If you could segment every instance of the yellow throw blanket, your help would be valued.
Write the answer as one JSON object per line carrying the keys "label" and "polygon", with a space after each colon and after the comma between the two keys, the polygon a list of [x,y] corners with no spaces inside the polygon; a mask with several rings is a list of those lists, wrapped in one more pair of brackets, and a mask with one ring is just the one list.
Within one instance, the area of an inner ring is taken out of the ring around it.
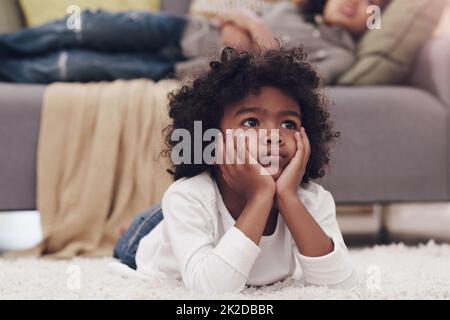
{"label": "yellow throw blanket", "polygon": [[42,113],[38,152],[38,172],[37,205],[40,212],[44,238],[40,244],[27,252],[40,255],[49,254],[63,259],[77,255],[97,256],[111,255],[115,242],[119,236],[120,227],[137,213],[160,201],[164,192],[171,182],[171,176],[165,171],[168,167],[168,160],[159,156],[163,146],[162,128],[169,123],[167,94],[177,87],[177,82],[169,80],[156,83],[148,80],[133,80],[108,83],[76,84],[60,83],[50,85],[46,91]]}

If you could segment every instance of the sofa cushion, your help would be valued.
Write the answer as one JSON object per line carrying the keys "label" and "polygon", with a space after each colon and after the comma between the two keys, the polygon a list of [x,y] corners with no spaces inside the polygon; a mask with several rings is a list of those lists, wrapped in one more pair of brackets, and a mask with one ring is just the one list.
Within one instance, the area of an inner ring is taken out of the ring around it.
{"label": "sofa cushion", "polygon": [[329,90],[335,104],[331,109],[335,129],[342,132],[332,152],[330,167],[320,183],[333,194],[337,203],[363,203],[409,201],[448,201],[450,196],[447,192],[448,162],[447,148],[449,144],[447,132],[448,128],[448,109],[429,93],[414,88],[397,86],[374,86],[362,87],[334,87]]}
{"label": "sofa cushion", "polygon": [[72,5],[76,5],[82,9],[103,9],[113,11],[140,10],[155,11],[159,9],[160,0],[122,0],[118,1],[102,0],[20,0],[20,1],[26,20],[27,26],[35,26],[49,21],[55,19],[64,17],[67,13],[68,8]]}
{"label": "sofa cushion", "polygon": [[[400,87],[335,87],[328,90],[337,104],[330,109],[337,130],[341,131],[341,135],[333,153],[330,168],[321,182],[333,195],[338,203],[393,201],[449,201],[450,196],[447,192],[447,169],[449,165],[447,151],[450,137],[447,136],[447,109],[435,98],[423,90]],[[36,209],[36,157],[42,99],[45,87],[33,85],[0,84],[0,149],[2,153],[0,160],[0,210]]]}
{"label": "sofa cushion", "polygon": [[376,29],[366,32],[358,45],[357,62],[338,80],[338,84],[345,85],[364,85],[393,84],[402,81],[408,71],[417,51],[432,34],[447,3],[447,0],[393,0],[382,16],[382,29]]}
{"label": "sofa cushion", "polygon": [[42,101],[45,87],[36,85],[0,83],[0,148],[2,155],[0,159],[0,210],[11,210],[36,209],[36,169],[38,136],[40,124],[40,118]]}
{"label": "sofa cushion", "polygon": [[7,33],[16,31],[23,27],[23,19],[21,11],[17,1],[15,0],[2,0],[0,3],[0,33]]}
{"label": "sofa cushion", "polygon": [[184,15],[188,13],[191,2],[190,0],[161,0],[160,3],[160,10],[173,15]]}

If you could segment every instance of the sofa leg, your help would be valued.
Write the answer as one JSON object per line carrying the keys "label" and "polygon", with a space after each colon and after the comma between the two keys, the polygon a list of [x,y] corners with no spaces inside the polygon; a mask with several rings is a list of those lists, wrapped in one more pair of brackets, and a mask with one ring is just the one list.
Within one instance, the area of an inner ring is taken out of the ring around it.
{"label": "sofa leg", "polygon": [[379,229],[377,235],[377,244],[381,245],[385,245],[391,243],[390,234],[387,226],[386,219],[387,219],[388,207],[386,204],[380,204],[382,203],[378,204],[374,204],[374,213],[377,217],[379,222]]}

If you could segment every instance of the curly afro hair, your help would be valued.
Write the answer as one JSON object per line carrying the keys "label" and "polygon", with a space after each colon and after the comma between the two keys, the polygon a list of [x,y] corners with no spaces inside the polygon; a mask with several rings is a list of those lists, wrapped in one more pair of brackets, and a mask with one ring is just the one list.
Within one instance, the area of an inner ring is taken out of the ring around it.
{"label": "curly afro hair", "polygon": [[[308,183],[310,179],[316,179],[324,176],[324,168],[328,165],[330,158],[330,145],[340,133],[332,131],[332,123],[329,118],[329,113],[325,108],[328,100],[320,93],[321,85],[320,78],[308,62],[302,48],[257,50],[253,52],[241,51],[228,47],[222,50],[220,61],[211,61],[209,70],[193,81],[169,94],[169,116],[174,122],[164,129],[165,139],[167,149],[162,151],[162,155],[170,158],[172,150],[177,143],[170,138],[175,129],[185,129],[190,132],[192,151],[191,149],[192,160],[194,153],[194,121],[202,121],[202,134],[209,129],[218,128],[226,107],[241,100],[250,94],[257,94],[262,87],[268,86],[275,87],[296,100],[301,108],[302,122],[310,140],[311,148],[311,155],[302,182]],[[181,163],[183,164],[172,165],[172,169],[167,171],[177,180],[183,177],[192,177],[205,171],[212,166],[205,163],[195,164]],[[203,150],[211,142],[203,142]]]}

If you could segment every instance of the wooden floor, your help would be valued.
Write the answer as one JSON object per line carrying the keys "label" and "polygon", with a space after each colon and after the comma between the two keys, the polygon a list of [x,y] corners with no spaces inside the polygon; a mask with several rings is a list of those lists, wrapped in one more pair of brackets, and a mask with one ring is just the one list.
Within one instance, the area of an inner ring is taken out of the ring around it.
{"label": "wooden floor", "polygon": [[388,205],[382,209],[380,205],[340,205],[336,206],[337,219],[346,243],[350,247],[359,247],[400,242],[410,245],[416,245],[422,243],[426,243],[431,239],[438,243],[450,243],[450,203],[444,202],[439,203],[409,203]]}
{"label": "wooden floor", "polygon": [[346,205],[337,205],[336,207],[336,211],[337,215],[342,214],[358,214],[356,215],[365,214],[369,214],[373,213],[374,207],[374,205],[352,205],[354,206]]}

